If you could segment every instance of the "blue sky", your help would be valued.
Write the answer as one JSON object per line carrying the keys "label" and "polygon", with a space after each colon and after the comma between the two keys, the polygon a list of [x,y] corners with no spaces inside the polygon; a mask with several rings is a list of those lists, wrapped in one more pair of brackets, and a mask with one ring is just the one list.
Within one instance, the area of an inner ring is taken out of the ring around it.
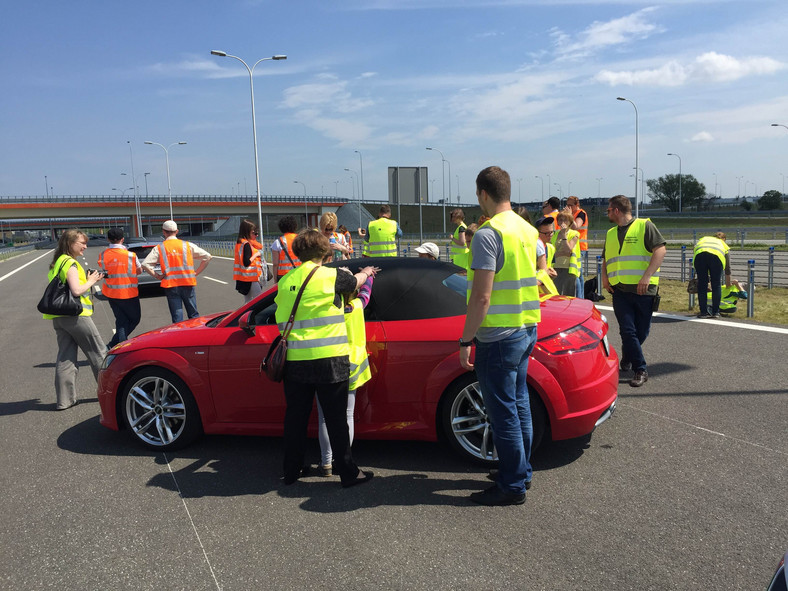
{"label": "blue sky", "polygon": [[209,55],[216,48],[252,63],[263,57],[286,53],[287,61],[263,61],[255,70],[255,92],[262,192],[280,195],[307,193],[352,197],[352,177],[345,167],[360,172],[359,151],[362,155],[365,197],[381,199],[387,195],[386,172],[389,166],[429,166],[434,201],[442,196],[441,157],[426,146],[441,149],[451,168],[451,198],[474,203],[474,176],[491,163],[505,167],[513,178],[513,200],[530,201],[550,194],[589,197],[634,193],[635,110],[617,95],[635,102],[639,116],[639,163],[647,179],[678,172],[678,153],[683,170],[726,197],[780,189],[788,172],[788,130],[770,123],[788,124],[788,11],[785,0],[628,2],[602,1],[349,0],[341,2],[187,1],[83,2],[7,2],[2,18],[0,195],[45,194],[45,174],[55,194],[105,194],[131,186],[129,140],[142,195],[146,171],[150,194],[167,194],[164,151],[143,141],[189,143],[170,149],[173,194],[255,193],[255,184],[248,72],[239,61]]}

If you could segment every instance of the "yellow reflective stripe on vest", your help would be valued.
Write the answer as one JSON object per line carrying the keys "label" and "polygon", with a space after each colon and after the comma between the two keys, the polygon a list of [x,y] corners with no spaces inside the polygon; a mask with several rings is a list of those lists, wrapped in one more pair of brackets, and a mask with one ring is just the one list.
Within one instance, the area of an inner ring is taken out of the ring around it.
{"label": "yellow reflective stripe on vest", "polygon": [[695,257],[702,252],[707,252],[716,255],[725,267],[725,256],[730,250],[726,243],[720,239],[708,236],[699,239],[694,248],[693,257]]}
{"label": "yellow reflective stripe on vest", "polygon": [[[457,264],[456,258],[464,254],[466,247],[455,244],[453,241],[451,244],[451,253],[452,261]],[[458,240],[460,232],[464,232],[467,227],[465,223],[461,222],[455,230],[453,237],[454,240]]]}
{"label": "yellow reflective stripe on vest", "polygon": [[362,301],[357,298],[351,301],[352,310],[344,314],[350,349],[349,355],[350,365],[349,390],[355,390],[371,379],[371,371],[369,367],[368,354],[366,347],[366,339],[365,324]]}
{"label": "yellow reflective stripe on vest", "polygon": [[[344,314],[339,314],[335,316],[329,316],[318,318],[299,320],[294,321],[293,328],[298,328],[298,329],[319,327],[334,324],[342,323],[345,321]],[[287,322],[285,321],[277,325],[280,331],[285,329]]]}

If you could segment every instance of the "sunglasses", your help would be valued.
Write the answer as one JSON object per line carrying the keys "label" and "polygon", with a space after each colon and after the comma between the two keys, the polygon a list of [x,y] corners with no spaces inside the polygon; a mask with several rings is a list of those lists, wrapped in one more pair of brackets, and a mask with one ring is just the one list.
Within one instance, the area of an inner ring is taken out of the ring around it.
{"label": "sunglasses", "polygon": [[334,228],[328,228],[328,227],[324,229],[324,232],[333,232],[334,230]]}

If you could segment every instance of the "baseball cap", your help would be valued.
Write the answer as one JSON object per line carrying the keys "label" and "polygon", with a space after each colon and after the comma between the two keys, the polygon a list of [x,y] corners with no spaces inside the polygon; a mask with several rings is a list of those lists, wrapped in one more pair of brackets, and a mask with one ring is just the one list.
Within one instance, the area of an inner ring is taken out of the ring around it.
{"label": "baseball cap", "polygon": [[434,243],[430,242],[424,242],[421,246],[414,248],[415,252],[430,255],[437,259],[439,258],[439,250],[438,246]]}
{"label": "baseball cap", "polygon": [[162,230],[170,232],[173,232],[178,230],[177,223],[172,220],[166,220],[162,225]]}

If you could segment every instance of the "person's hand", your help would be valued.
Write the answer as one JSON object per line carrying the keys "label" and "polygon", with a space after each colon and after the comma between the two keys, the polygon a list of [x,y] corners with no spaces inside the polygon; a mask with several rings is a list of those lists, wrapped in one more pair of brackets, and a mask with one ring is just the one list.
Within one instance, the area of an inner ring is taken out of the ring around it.
{"label": "person's hand", "polygon": [[562,211],[563,213],[567,213],[571,214],[572,212],[571,207],[567,205],[567,206],[564,207]]}
{"label": "person's hand", "polygon": [[650,277],[644,275],[639,281],[637,285],[637,293],[640,295],[646,295],[649,287],[650,281]]}
{"label": "person's hand", "polygon": [[602,283],[603,289],[605,289],[608,293],[612,294],[613,293],[613,289],[609,282],[608,276],[604,275],[603,275],[602,279]]}
{"label": "person's hand", "polygon": [[359,272],[366,274],[368,276],[374,277],[379,271],[380,273],[380,267],[368,266],[367,267],[361,268]]}
{"label": "person's hand", "polygon": [[90,284],[93,285],[103,278],[102,272],[97,270],[93,270],[87,275],[87,279]]}
{"label": "person's hand", "polygon": [[343,250],[341,246],[341,245],[338,244],[334,242],[330,243],[330,245],[333,250],[341,251]]}
{"label": "person's hand", "polygon": [[547,269],[547,274],[552,278],[558,277],[557,276],[557,271],[553,268],[551,267]]}
{"label": "person's hand", "polygon": [[460,365],[466,370],[471,371],[474,369],[474,365],[470,361],[471,351],[472,347],[461,347],[459,354]]}

